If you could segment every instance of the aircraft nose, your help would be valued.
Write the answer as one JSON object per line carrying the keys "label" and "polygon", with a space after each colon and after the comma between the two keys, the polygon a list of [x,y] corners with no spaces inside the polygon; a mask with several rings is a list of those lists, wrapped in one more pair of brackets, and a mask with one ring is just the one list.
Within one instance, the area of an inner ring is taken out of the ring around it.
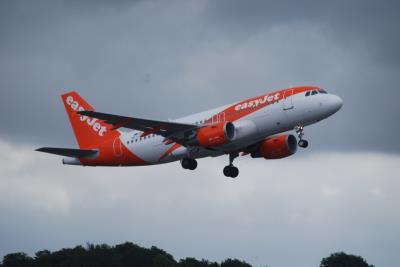
{"label": "aircraft nose", "polygon": [[340,96],[335,96],[336,98],[335,102],[336,101],[337,110],[340,110],[341,109],[343,105],[343,101],[342,98],[338,97]]}
{"label": "aircraft nose", "polygon": [[334,106],[335,106],[337,111],[340,110],[343,105],[343,101],[339,96],[333,95],[334,100],[333,98]]}
{"label": "aircraft nose", "polygon": [[331,112],[334,113],[341,109],[341,108],[343,105],[343,101],[340,97],[335,95],[331,95],[330,97],[329,104],[330,105],[328,105]]}

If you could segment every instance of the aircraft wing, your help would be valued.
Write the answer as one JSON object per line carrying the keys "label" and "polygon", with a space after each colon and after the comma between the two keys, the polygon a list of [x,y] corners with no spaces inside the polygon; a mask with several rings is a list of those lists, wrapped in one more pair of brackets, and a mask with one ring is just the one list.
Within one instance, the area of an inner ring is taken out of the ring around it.
{"label": "aircraft wing", "polygon": [[128,128],[136,130],[143,131],[144,135],[153,133],[161,135],[165,137],[174,139],[178,139],[177,134],[183,133],[188,131],[197,129],[199,126],[192,124],[185,124],[181,123],[160,121],[129,117],[98,112],[92,111],[79,111],[78,114],[99,119],[104,121],[106,123],[113,125],[115,129],[122,127]]}
{"label": "aircraft wing", "polygon": [[94,156],[97,155],[98,151],[96,150],[81,149],[61,148],[45,147],[40,148],[35,150],[37,151],[64,156],[68,157],[85,158],[89,158]]}

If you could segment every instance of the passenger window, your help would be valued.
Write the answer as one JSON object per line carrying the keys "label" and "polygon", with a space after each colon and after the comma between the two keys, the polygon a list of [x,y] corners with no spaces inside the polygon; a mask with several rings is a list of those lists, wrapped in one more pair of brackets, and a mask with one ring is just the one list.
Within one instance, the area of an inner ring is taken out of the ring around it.
{"label": "passenger window", "polygon": [[307,91],[305,95],[306,97],[310,95],[310,91]]}
{"label": "passenger window", "polygon": [[318,93],[316,90],[313,90],[311,94],[312,95],[314,95]]}

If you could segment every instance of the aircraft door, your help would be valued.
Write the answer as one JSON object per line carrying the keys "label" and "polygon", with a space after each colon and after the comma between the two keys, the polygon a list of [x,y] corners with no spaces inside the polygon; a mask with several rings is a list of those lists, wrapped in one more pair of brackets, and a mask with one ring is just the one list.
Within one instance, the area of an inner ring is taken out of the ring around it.
{"label": "aircraft door", "polygon": [[225,121],[225,112],[223,112],[218,114],[217,114],[212,117],[212,124],[220,123]]}
{"label": "aircraft door", "polygon": [[214,124],[218,123],[218,115],[214,115],[212,118],[212,124]]}
{"label": "aircraft door", "polygon": [[225,112],[221,112],[223,113],[219,113],[218,118],[219,123],[224,122],[225,122]]}
{"label": "aircraft door", "polygon": [[286,91],[285,91],[284,95],[283,106],[283,110],[288,111],[286,110],[290,110],[294,108],[293,97],[293,89],[291,89]]}
{"label": "aircraft door", "polygon": [[114,139],[113,144],[113,150],[114,156],[119,157],[121,157],[123,153],[121,140],[120,139],[119,137],[118,137]]}

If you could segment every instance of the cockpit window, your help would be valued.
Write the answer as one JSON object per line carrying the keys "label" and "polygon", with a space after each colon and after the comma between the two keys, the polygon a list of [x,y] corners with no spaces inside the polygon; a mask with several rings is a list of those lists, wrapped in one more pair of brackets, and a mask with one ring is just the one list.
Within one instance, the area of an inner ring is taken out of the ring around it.
{"label": "cockpit window", "polygon": [[306,97],[310,95],[310,91],[307,91],[305,95]]}
{"label": "cockpit window", "polygon": [[319,93],[315,90],[313,90],[311,94],[312,95],[318,94]]}
{"label": "cockpit window", "polygon": [[323,89],[319,89],[318,91],[323,94],[327,94],[327,92]]}

